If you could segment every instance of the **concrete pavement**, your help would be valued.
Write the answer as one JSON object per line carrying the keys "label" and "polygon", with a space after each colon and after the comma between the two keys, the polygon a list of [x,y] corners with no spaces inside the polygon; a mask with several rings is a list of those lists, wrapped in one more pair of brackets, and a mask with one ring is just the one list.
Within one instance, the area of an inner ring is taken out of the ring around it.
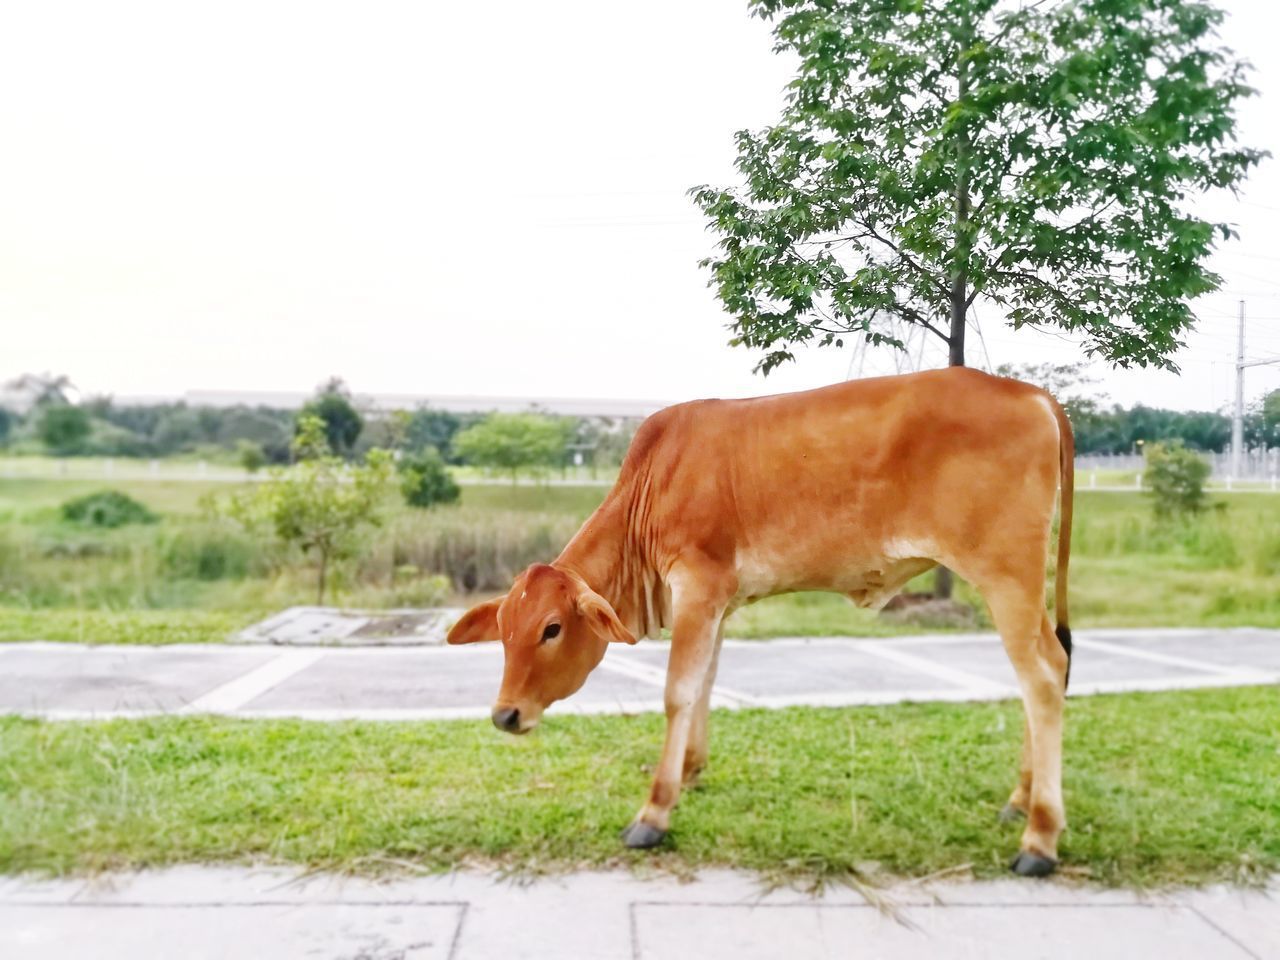
{"label": "concrete pavement", "polygon": [[1280,886],[1258,892],[1226,888],[1148,894],[1079,888],[1066,883],[1027,881],[972,882],[940,880],[892,886],[873,892],[875,903],[844,887],[815,896],[795,891],[766,891],[748,874],[711,870],[691,882],[613,872],[584,873],[517,884],[477,872],[381,882],[267,870],[185,867],[85,881],[0,880],[0,956],[49,960],[208,960],[267,956],[277,960],[561,960],[760,960],[826,958],[986,958],[1122,960],[1158,956],[1163,960],[1259,960],[1280,955]]}
{"label": "concrete pavement", "polygon": [[[460,647],[289,647],[224,645],[104,646],[52,643],[0,644],[0,711],[54,719],[82,719],[200,713],[247,717],[298,717],[312,720],[485,718],[500,681],[503,654],[498,643]],[[870,640],[842,638],[726,641],[712,704],[721,707],[835,706],[937,700],[985,700],[1017,697],[1016,680],[998,638],[988,634],[950,634]],[[1080,630],[1076,636],[1070,695],[1280,683],[1280,630],[1239,629]],[[578,695],[551,708],[554,714],[661,711],[668,643],[645,641],[631,648],[615,645]]]}

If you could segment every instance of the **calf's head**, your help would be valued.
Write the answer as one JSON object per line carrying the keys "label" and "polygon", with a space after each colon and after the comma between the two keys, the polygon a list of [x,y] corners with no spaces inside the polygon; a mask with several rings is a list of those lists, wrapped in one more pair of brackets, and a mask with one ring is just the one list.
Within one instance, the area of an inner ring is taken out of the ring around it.
{"label": "calf's head", "polygon": [[508,594],[470,609],[449,632],[447,642],[457,644],[501,639],[505,661],[501,687],[491,715],[495,725],[509,733],[524,733],[534,728],[547,706],[576,692],[604,656],[609,641],[635,643],[637,639],[626,629],[609,603],[576,576],[546,564],[535,564],[518,576]]}

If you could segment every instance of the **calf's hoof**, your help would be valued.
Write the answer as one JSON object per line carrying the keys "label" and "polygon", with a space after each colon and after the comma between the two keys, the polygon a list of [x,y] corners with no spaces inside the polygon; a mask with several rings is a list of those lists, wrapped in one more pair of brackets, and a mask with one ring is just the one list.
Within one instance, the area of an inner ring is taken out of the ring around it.
{"label": "calf's hoof", "polygon": [[1025,819],[1026,815],[1025,811],[1011,804],[1006,804],[999,813],[998,817],[999,823],[1009,823]]}
{"label": "calf's hoof", "polygon": [[1010,869],[1016,874],[1027,877],[1043,877],[1049,875],[1056,869],[1058,861],[1026,851],[1020,851],[1010,863]]}
{"label": "calf's hoof", "polygon": [[654,827],[642,821],[635,821],[623,830],[621,836],[625,846],[632,849],[646,849],[656,847],[663,841],[667,832]]}

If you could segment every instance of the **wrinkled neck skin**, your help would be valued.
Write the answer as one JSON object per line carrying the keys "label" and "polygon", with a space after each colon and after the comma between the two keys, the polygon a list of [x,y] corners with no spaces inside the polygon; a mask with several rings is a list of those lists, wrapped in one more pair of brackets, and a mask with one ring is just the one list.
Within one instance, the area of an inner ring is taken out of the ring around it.
{"label": "wrinkled neck skin", "polygon": [[620,481],[551,565],[578,577],[611,604],[622,623],[637,637],[657,637],[662,627],[671,624],[670,592],[665,583],[665,565],[656,548],[656,535],[650,524],[648,477],[633,475]]}

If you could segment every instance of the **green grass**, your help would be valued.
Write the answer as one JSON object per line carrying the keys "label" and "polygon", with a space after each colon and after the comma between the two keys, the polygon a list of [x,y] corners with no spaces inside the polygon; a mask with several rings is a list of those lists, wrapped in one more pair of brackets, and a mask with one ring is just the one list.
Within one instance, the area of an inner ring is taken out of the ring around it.
{"label": "green grass", "polygon": [[[198,620],[202,611],[258,611],[313,601],[312,572],[296,555],[272,550],[235,528],[201,518],[199,503],[206,494],[230,492],[232,483],[131,479],[114,485],[162,515],[161,523],[101,531],[63,522],[57,507],[67,499],[105,488],[97,479],[0,479],[0,610],[50,610],[48,626],[34,613],[18,623],[42,636],[65,636],[67,618],[83,624],[91,611],[173,611],[156,617]],[[1217,499],[1226,505],[1192,521],[1157,524],[1142,494],[1080,490],[1077,496],[1071,575],[1072,622],[1079,626],[1280,626],[1280,496],[1256,494]],[[424,512],[398,509],[372,537],[356,563],[334,572],[334,604],[385,607],[421,605],[442,594],[432,574],[449,573],[455,589],[475,589],[477,598],[499,591],[529,562],[550,559],[606,493],[604,486],[464,485],[461,508]],[[887,636],[924,631],[924,627],[896,623],[858,609],[838,595],[804,594],[769,599],[737,612],[727,625],[730,636],[831,635]],[[127,643],[137,632],[108,618],[74,634]],[[957,597],[978,609],[979,625],[985,627],[986,611],[973,590],[960,583]],[[186,638],[185,629],[143,631],[148,637]],[[0,628],[0,638],[18,638],[17,627]],[[929,589],[927,578],[910,589]]]}
{"label": "green grass", "polygon": [[127,494],[155,511],[166,514],[187,516],[199,513],[201,500],[208,494],[230,493],[238,484],[217,481],[87,479],[29,479],[0,478],[0,522],[6,519],[39,522],[53,520],[58,507],[67,500],[105,490],[118,490]]}
{"label": "green grass", "polygon": [[266,617],[273,611],[267,608],[254,610],[178,609],[174,610],[51,609],[0,607],[0,642],[46,641],[156,645],[160,644],[222,642],[235,632]]}
{"label": "green grass", "polygon": [[[882,708],[717,712],[712,723],[712,761],[701,786],[684,795],[667,847],[654,855],[623,851],[616,837],[644,797],[662,739],[661,717],[550,717],[539,732],[521,740],[505,737],[483,722],[333,724],[193,718],[77,723],[0,719],[0,871],[60,873],[193,862],[275,862],[368,872],[400,860],[434,872],[481,861],[529,871],[650,862],[674,871],[713,866],[741,867],[788,879],[920,875],[966,866],[979,876],[1002,876],[1021,827],[997,824],[996,813],[1012,785],[1023,723],[1016,703],[906,705]],[[1068,703],[1065,788],[1071,826],[1061,846],[1064,870],[1108,884],[1141,885],[1254,880],[1280,868],[1280,697],[1274,687],[1086,698]]]}

